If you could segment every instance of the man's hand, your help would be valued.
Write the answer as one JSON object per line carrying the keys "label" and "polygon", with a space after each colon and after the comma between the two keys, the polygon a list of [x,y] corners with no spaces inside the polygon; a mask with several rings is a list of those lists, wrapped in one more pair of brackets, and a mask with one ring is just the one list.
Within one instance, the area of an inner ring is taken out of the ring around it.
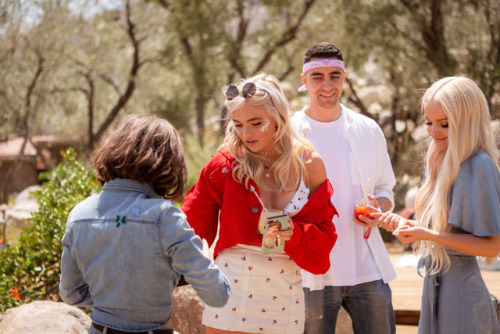
{"label": "man's hand", "polygon": [[[382,214],[385,210],[379,205],[379,201],[373,195],[368,195],[368,199],[371,203],[371,205],[365,205],[365,209],[369,210],[371,217],[360,215],[358,219],[354,213],[353,216],[353,221],[357,224],[361,226],[366,228],[373,227],[377,227],[380,223],[378,219],[373,215],[377,213]],[[385,198],[379,198],[383,203],[388,202],[390,207],[390,201]]]}

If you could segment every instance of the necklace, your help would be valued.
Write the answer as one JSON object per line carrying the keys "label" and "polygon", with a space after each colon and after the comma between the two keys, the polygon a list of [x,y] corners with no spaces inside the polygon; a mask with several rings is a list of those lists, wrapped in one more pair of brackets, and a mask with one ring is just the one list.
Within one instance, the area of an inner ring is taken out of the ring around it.
{"label": "necklace", "polygon": [[270,151],[266,152],[264,151],[260,151],[262,152],[257,153],[258,155],[266,157],[270,157],[270,156],[274,155],[274,151]]}
{"label": "necklace", "polygon": [[270,177],[270,169],[269,165],[265,164],[264,165],[264,174],[266,177]]}
{"label": "necklace", "polygon": [[271,168],[278,159],[277,155],[276,157],[274,150],[269,152],[260,152],[260,160],[263,165],[264,169],[264,176],[268,178],[272,177],[270,172]]}
{"label": "necklace", "polygon": [[277,158],[273,157],[270,158],[261,160],[263,164],[264,170],[264,176],[269,178],[270,176],[271,178],[271,172],[270,174],[271,169],[275,162],[276,162]]}

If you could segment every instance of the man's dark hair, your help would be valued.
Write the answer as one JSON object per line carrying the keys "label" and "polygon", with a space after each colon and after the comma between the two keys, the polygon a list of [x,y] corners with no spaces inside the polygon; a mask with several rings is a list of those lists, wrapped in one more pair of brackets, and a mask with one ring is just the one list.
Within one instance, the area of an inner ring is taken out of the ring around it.
{"label": "man's dark hair", "polygon": [[342,52],[334,45],[330,43],[326,42],[321,42],[312,46],[305,52],[303,63],[305,64],[311,61],[311,59],[317,58],[322,59],[328,58],[329,59],[334,59],[343,60]]}

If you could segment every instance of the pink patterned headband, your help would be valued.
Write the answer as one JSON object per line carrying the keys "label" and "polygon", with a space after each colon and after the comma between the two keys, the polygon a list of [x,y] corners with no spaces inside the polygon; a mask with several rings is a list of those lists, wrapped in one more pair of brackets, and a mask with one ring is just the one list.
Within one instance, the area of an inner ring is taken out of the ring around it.
{"label": "pink patterned headband", "polygon": [[[344,61],[337,59],[326,58],[322,58],[320,59],[305,63],[303,66],[303,71],[301,75],[303,75],[309,71],[315,68],[326,67],[338,67],[340,68],[346,73]],[[307,86],[303,85],[297,90],[300,92],[307,91]]]}

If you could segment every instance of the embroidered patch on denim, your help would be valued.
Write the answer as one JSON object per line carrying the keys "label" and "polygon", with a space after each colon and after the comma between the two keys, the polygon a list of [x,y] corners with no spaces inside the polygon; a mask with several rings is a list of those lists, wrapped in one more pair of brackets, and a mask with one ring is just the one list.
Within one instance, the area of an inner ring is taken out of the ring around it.
{"label": "embroidered patch on denim", "polygon": [[126,218],[126,216],[124,216],[120,217],[118,214],[115,221],[117,222],[116,227],[119,227],[123,222],[123,224],[127,223]]}
{"label": "embroidered patch on denim", "polygon": [[131,207],[130,212],[131,213],[133,217],[139,217],[142,211],[141,207],[138,205],[133,205],[135,206]]}

